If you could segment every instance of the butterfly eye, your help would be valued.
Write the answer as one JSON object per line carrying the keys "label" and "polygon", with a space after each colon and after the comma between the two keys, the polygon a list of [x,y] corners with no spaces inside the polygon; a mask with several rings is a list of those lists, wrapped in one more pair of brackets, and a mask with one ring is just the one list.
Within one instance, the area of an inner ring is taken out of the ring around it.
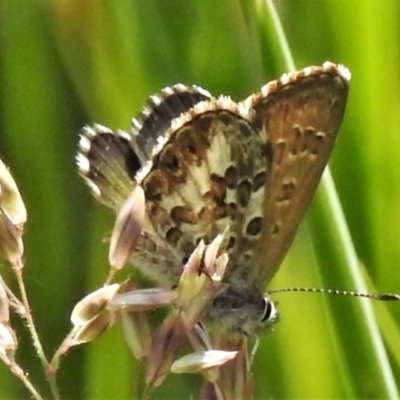
{"label": "butterfly eye", "polygon": [[265,322],[270,321],[275,319],[277,315],[277,311],[273,302],[268,298],[264,297],[263,299],[264,305],[264,309],[260,322]]}
{"label": "butterfly eye", "polygon": [[189,257],[184,257],[182,260],[182,265],[186,265],[189,259]]}

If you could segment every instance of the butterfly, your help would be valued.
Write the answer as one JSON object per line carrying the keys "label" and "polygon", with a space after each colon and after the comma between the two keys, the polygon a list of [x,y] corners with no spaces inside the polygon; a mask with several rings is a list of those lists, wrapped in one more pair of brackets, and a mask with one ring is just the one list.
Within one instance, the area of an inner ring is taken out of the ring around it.
{"label": "butterfly", "polygon": [[146,215],[141,237],[131,262],[160,286],[175,287],[188,258],[201,240],[210,243],[216,235],[227,230],[224,250],[230,256],[222,288],[208,312],[207,320],[222,325],[229,333],[253,334],[271,327],[278,315],[274,304],[264,292],[279,267],[291,245],[298,227],[312,198],[331,153],[345,111],[351,74],[345,66],[326,62],[321,66],[311,66],[296,72],[289,72],[263,86],[260,90],[239,103],[226,96],[214,97],[207,91],[197,86],[173,85],[150,97],[142,111],[132,121],[131,132],[113,131],[101,125],[84,128],[80,140],[77,161],[80,173],[98,200],[117,211],[137,184],[145,191]]}

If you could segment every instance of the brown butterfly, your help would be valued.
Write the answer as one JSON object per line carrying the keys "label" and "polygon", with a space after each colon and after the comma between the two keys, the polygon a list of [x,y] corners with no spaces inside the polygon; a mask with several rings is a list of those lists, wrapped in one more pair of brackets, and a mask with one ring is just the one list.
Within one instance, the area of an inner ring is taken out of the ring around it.
{"label": "brown butterfly", "polygon": [[265,288],[275,274],[287,252],[314,193],[330,155],[344,114],[349,87],[350,73],[344,66],[326,62],[322,65],[284,74],[280,79],[268,83],[257,92],[238,104],[225,95],[215,99],[207,91],[195,86],[188,87],[179,84],[163,89],[160,94],[151,96],[141,113],[132,122],[132,132],[113,131],[100,125],[85,127],[80,141],[77,159],[80,172],[99,200],[117,211],[136,185],[140,185],[144,191],[146,202],[146,216],[141,239],[132,261],[141,271],[163,286],[170,287],[176,285],[187,259],[200,241],[210,242],[219,233],[227,229],[225,249],[230,257],[222,288],[209,311],[208,319],[223,325],[227,331],[251,334],[271,326],[278,316],[274,305],[264,293]]}

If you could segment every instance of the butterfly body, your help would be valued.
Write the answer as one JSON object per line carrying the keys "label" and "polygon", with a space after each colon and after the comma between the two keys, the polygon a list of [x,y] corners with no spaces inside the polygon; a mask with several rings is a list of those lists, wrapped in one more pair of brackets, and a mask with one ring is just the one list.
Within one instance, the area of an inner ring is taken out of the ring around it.
{"label": "butterfly body", "polygon": [[209,312],[209,319],[219,323],[231,332],[253,333],[263,321],[266,305],[263,293],[266,285],[274,275],[291,244],[297,228],[311,199],[330,154],[345,109],[348,87],[349,73],[344,67],[326,63],[320,67],[312,67],[287,75],[264,86],[261,91],[237,104],[227,97],[214,98],[201,88],[178,85],[166,89],[158,96],[151,96],[147,106],[133,123],[132,134],[112,131],[99,125],[85,129],[81,140],[78,161],[81,173],[97,195],[106,205],[117,210],[133,188],[139,184],[143,189],[146,201],[146,215],[141,239],[132,261],[142,271],[163,286],[172,287],[178,282],[184,264],[200,241],[211,242],[217,234],[226,231],[224,249],[230,255],[222,289]]}

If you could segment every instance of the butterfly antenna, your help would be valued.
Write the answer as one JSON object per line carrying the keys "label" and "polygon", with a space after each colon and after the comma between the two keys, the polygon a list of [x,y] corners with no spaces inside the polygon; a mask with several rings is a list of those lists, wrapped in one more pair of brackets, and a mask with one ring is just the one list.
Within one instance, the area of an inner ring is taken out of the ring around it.
{"label": "butterfly antenna", "polygon": [[367,298],[372,300],[387,301],[400,301],[400,294],[384,293],[373,294],[365,293],[361,293],[350,291],[339,290],[329,289],[309,288],[299,287],[290,287],[288,288],[282,288],[273,290],[268,292],[268,294],[272,294],[286,292],[295,292],[318,293],[323,293],[331,295],[336,295],[356,297]]}

